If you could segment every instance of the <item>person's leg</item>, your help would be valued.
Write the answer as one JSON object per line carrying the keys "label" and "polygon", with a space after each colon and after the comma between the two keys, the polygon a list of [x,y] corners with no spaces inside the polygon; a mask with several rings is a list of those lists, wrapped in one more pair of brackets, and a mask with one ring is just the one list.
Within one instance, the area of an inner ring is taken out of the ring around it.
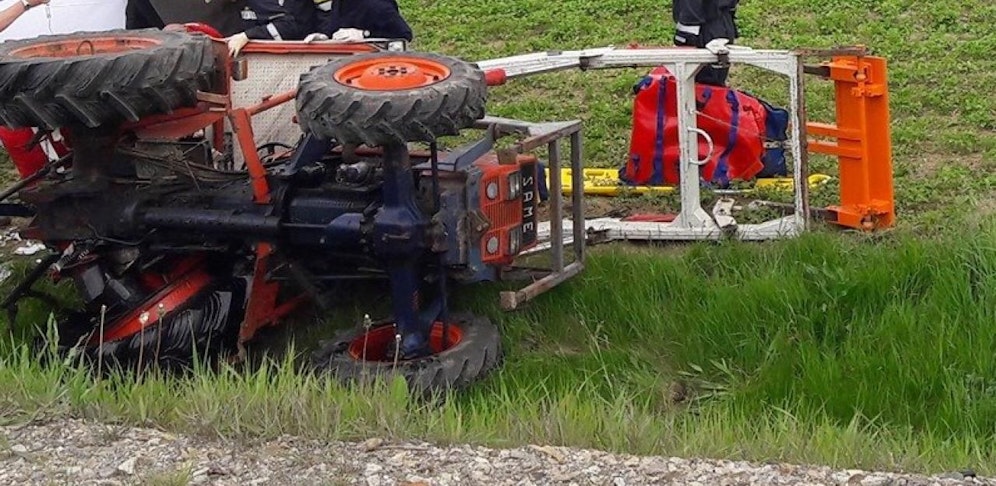
{"label": "person's leg", "polygon": [[675,34],[673,40],[675,46],[684,47],[699,47],[700,43],[701,26],[691,26],[678,23],[675,28]]}
{"label": "person's leg", "polygon": [[729,68],[719,68],[707,65],[702,67],[695,79],[697,83],[715,86],[726,86],[726,82],[728,77]]}
{"label": "person's leg", "polygon": [[[734,44],[738,35],[733,11],[726,11],[722,15],[703,26],[699,38],[701,48],[713,40],[722,38],[729,40],[729,44]],[[711,66],[704,66],[697,76],[696,81],[700,83],[718,86],[726,86],[729,72],[729,68],[718,68]]]}
{"label": "person's leg", "polygon": [[[733,45],[737,36],[737,30],[732,10],[725,12],[725,14],[700,26],[688,26],[677,24],[673,43],[677,46],[703,48],[711,41],[718,38],[727,38]],[[729,68],[718,68],[711,66],[703,66],[696,77],[696,83],[720,86],[726,86]]]}
{"label": "person's leg", "polygon": [[132,30],[134,29],[157,28],[161,29],[166,26],[149,0],[128,0],[126,8],[126,29]]}
{"label": "person's leg", "polygon": [[727,83],[729,68],[719,68],[711,66],[703,66],[696,77],[696,82],[702,84],[725,87]]}
{"label": "person's leg", "polygon": [[[674,39],[674,45],[681,47],[689,47],[704,48],[707,42],[713,38],[706,38],[709,32],[705,26],[686,26],[679,24],[676,28]],[[725,85],[728,70],[724,69],[718,69],[711,66],[703,66],[696,76],[695,80],[697,83],[721,86]]]}

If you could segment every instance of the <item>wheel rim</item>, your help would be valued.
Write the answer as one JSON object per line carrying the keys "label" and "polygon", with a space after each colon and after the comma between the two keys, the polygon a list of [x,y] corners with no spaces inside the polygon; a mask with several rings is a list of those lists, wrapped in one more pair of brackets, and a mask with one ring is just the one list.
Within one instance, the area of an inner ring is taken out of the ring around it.
{"label": "wheel rim", "polygon": [[160,324],[163,317],[179,308],[192,298],[198,294],[211,283],[210,275],[202,271],[195,271],[176,282],[166,285],[148,300],[108,327],[102,335],[95,333],[90,340],[91,346],[104,342],[112,342],[133,336],[143,331],[148,327]]}
{"label": "wheel rim", "polygon": [[56,40],[38,43],[11,51],[9,56],[19,58],[35,58],[50,57],[62,58],[119,53],[143,50],[162,44],[157,40],[146,38],[103,37],[81,40]]}
{"label": "wheel rim", "polygon": [[[352,359],[359,361],[376,362],[391,362],[395,346],[395,326],[392,324],[371,329],[368,333],[361,334],[349,342],[348,353]],[[452,323],[447,326],[446,333],[448,337],[446,349],[443,345],[443,322],[436,322],[432,327],[429,338],[429,345],[434,355],[438,354],[459,344],[463,338],[463,330],[457,325]]]}
{"label": "wheel rim", "polygon": [[363,90],[378,91],[393,91],[420,88],[432,85],[447,79],[450,75],[450,69],[441,63],[424,59],[398,56],[392,57],[363,60],[351,63],[339,69],[334,73],[333,77],[338,83]]}

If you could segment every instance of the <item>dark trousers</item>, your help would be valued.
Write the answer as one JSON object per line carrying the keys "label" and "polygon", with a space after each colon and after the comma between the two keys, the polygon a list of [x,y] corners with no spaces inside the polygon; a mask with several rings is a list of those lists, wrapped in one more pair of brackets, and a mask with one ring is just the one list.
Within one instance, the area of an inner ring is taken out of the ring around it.
{"label": "dark trousers", "polygon": [[[718,17],[700,26],[698,35],[691,34],[681,31],[676,31],[674,41],[675,46],[703,48],[711,41],[718,38],[727,38],[732,45],[738,36],[738,30],[735,23],[734,11],[725,11]],[[718,68],[706,65],[702,67],[696,77],[697,83],[719,86],[726,86],[729,68]]]}
{"label": "dark trousers", "polygon": [[149,0],[128,0],[126,7],[126,29],[132,30],[136,29],[155,28],[162,29],[165,25],[158,13],[152,5]]}

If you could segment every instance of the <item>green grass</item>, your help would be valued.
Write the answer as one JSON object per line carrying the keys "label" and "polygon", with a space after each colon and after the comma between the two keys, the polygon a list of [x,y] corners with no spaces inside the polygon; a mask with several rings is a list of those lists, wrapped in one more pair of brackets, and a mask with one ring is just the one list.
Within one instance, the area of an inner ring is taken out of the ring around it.
{"label": "green grass", "polygon": [[[980,205],[988,213],[996,182],[996,100],[986,89],[996,82],[996,62],[989,53],[996,49],[996,34],[990,27],[996,5],[975,0],[946,4],[892,0],[811,2],[800,0],[762,0],[743,3],[739,9],[741,44],[757,48],[827,47],[862,44],[888,59],[898,213],[902,225],[933,225],[951,218],[954,213],[975,211]],[[581,1],[552,3],[536,0],[519,0],[497,4],[487,2],[409,0],[400,2],[416,31],[415,49],[441,52],[474,61],[528,52],[631,44],[668,45],[673,34],[669,2],[646,0]],[[645,71],[625,69],[608,71],[562,72],[515,80],[490,92],[489,112],[494,115],[532,120],[583,120],[587,165],[616,168],[625,162],[629,141],[632,100],[631,87]],[[783,106],[787,103],[785,82],[755,69],[734,69],[730,83]],[[833,121],[832,84],[808,76],[807,106],[811,120]],[[835,162],[819,156],[813,162],[813,170],[836,175]],[[817,194],[820,203],[832,195]]]}
{"label": "green grass", "polygon": [[[747,1],[741,8],[742,43],[763,48],[821,47],[860,43],[889,59],[899,230],[876,238],[822,231],[793,241],[759,244],[697,244],[670,251],[609,246],[595,249],[584,276],[542,297],[520,313],[499,312],[493,286],[466,290],[458,297],[458,306],[491,315],[501,325],[509,360],[497,375],[437,409],[418,406],[396,387],[350,391],[296,372],[289,361],[247,372],[230,369],[189,378],[95,381],[71,367],[44,368],[26,351],[0,357],[0,419],[7,422],[71,415],[233,438],[270,437],[285,433],[324,438],[384,437],[477,442],[501,446],[533,442],[604,448],[617,451],[789,461],[935,472],[971,467],[984,474],[996,474],[991,442],[996,434],[996,230],[988,219],[996,176],[996,101],[986,90],[996,82],[994,4],[971,0],[950,4],[900,2],[896,0],[807,2],[799,0]],[[474,60],[533,51],[641,43],[666,45],[671,37],[670,4],[650,0],[552,3],[533,0],[486,2],[407,0],[400,3],[416,30],[416,47]],[[589,165],[615,167],[624,160],[628,142],[632,86],[642,71],[547,74],[492,90],[491,114],[535,120],[582,119]],[[763,84],[769,78],[750,70],[737,70],[732,83],[779,103],[780,87]],[[829,120],[833,103],[827,83],[814,83],[808,101],[812,117]],[[367,311],[358,305],[329,320],[346,326]],[[819,158],[816,169],[834,174],[833,162]],[[316,336],[300,331],[295,335],[308,343]]]}
{"label": "green grass", "polygon": [[146,476],[138,483],[144,486],[185,486],[191,483],[192,477],[190,471],[174,471],[172,472],[159,473]]}
{"label": "green grass", "polygon": [[0,359],[0,416],[9,423],[68,415],[231,438],[272,437],[287,433],[317,438],[357,439],[370,436],[477,442],[499,446],[532,443],[563,444],[638,453],[710,456],[936,472],[971,467],[990,475],[996,460],[989,445],[996,429],[996,336],[992,331],[996,299],[996,226],[983,226],[972,241],[948,234],[922,240],[903,235],[857,241],[820,233],[773,245],[697,244],[670,258],[653,249],[637,250],[609,246],[596,249],[586,274],[516,314],[503,314],[496,308],[494,288],[471,289],[458,295],[458,305],[487,313],[500,321],[510,359],[497,375],[437,408],[413,402],[398,384],[364,390],[345,390],[323,379],[296,373],[292,357],[249,371],[226,368],[218,373],[201,372],[190,378],[119,378],[98,382],[70,366],[45,368],[27,351]]}

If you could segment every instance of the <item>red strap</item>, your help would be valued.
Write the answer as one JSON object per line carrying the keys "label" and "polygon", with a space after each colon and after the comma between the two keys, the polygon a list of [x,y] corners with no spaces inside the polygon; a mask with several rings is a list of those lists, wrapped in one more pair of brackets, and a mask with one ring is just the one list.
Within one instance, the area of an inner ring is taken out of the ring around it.
{"label": "red strap", "polygon": [[197,32],[202,33],[212,38],[220,39],[224,37],[220,32],[211,26],[207,24],[198,22],[192,22],[183,24],[184,28],[189,32]]}

